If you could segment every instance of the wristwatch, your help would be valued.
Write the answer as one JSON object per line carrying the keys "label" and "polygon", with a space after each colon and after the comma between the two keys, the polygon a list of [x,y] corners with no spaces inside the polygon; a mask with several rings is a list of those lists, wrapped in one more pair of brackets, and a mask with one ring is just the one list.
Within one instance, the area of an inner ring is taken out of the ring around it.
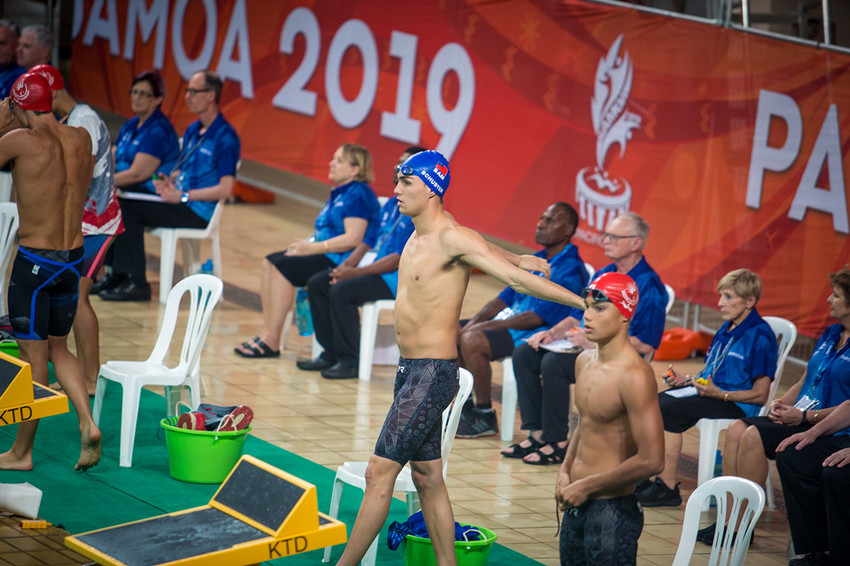
{"label": "wristwatch", "polygon": [[183,191],[181,196],[180,201],[182,203],[187,203],[189,200],[189,192],[187,191]]}

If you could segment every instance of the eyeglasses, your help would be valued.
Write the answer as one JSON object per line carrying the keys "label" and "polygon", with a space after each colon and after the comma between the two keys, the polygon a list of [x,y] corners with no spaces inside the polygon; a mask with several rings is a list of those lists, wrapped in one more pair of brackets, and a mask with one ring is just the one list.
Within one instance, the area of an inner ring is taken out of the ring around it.
{"label": "eyeglasses", "polygon": [[131,97],[136,96],[141,97],[146,99],[151,98],[155,95],[153,93],[136,89],[132,89],[128,92]]}
{"label": "eyeglasses", "polygon": [[196,89],[192,88],[185,88],[185,93],[190,96],[194,96],[202,92],[208,92],[213,89],[209,88]]}
{"label": "eyeglasses", "polygon": [[617,241],[624,239],[635,238],[640,237],[636,235],[618,235],[606,232],[603,235],[603,240],[607,238]]}
{"label": "eyeglasses", "polygon": [[593,288],[587,287],[581,291],[581,296],[584,300],[589,294],[597,302],[612,302],[601,290]]}

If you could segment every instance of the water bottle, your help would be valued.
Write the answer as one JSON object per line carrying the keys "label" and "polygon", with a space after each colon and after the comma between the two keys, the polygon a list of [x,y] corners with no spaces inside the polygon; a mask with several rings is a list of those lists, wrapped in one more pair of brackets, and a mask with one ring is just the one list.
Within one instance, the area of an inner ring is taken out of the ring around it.
{"label": "water bottle", "polygon": [[722,453],[721,449],[716,451],[716,456],[713,477],[719,477],[723,475],[722,470]]}
{"label": "water bottle", "polygon": [[301,336],[308,336],[313,334],[313,330],[312,317],[307,292],[304,288],[298,288],[296,296],[296,301],[295,314],[298,331]]}
{"label": "water bottle", "polygon": [[201,273],[203,274],[207,274],[212,275],[214,272],[213,266],[212,259],[207,259],[203,264],[201,267]]}

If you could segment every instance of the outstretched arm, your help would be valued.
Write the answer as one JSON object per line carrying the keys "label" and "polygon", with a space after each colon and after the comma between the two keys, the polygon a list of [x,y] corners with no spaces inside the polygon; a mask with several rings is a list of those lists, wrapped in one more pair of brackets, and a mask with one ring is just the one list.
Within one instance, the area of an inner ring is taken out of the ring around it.
{"label": "outstretched arm", "polygon": [[551,266],[546,259],[530,254],[525,254],[519,255],[509,251],[497,245],[488,242],[488,246],[490,246],[491,250],[497,253],[503,257],[510,263],[515,266],[526,271],[535,271],[542,272],[547,279],[551,277]]}
{"label": "outstretched arm", "polygon": [[446,230],[441,236],[444,249],[450,257],[454,257],[490,275],[520,293],[563,304],[574,306],[583,310],[585,306],[583,299],[564,288],[546,279],[529,273],[518,268],[492,249],[476,231],[460,226],[456,226]]}

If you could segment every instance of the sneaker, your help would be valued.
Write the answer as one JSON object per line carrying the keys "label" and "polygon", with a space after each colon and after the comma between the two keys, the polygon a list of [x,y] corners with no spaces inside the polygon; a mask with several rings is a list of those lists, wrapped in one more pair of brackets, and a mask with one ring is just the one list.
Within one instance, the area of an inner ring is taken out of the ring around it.
{"label": "sneaker", "polygon": [[697,541],[710,546],[713,544],[716,528],[716,523],[712,523],[712,524],[708,526],[697,531],[696,539]]}
{"label": "sneaker", "polygon": [[635,489],[634,493],[639,493],[645,491],[653,485],[653,481],[647,478],[635,484]]}
{"label": "sneaker", "polygon": [[177,428],[193,430],[206,430],[205,419],[206,421],[204,414],[200,412],[188,412],[180,415],[177,422]]}
{"label": "sneaker", "polygon": [[652,486],[642,492],[636,493],[636,497],[643,507],[678,506],[682,503],[678,484],[672,489],[668,488],[660,478],[656,478]]}
{"label": "sneaker", "polygon": [[496,411],[482,411],[476,408],[472,412],[465,414],[461,414],[461,418],[457,428],[456,436],[460,438],[476,438],[480,437],[498,435],[499,433]]}

